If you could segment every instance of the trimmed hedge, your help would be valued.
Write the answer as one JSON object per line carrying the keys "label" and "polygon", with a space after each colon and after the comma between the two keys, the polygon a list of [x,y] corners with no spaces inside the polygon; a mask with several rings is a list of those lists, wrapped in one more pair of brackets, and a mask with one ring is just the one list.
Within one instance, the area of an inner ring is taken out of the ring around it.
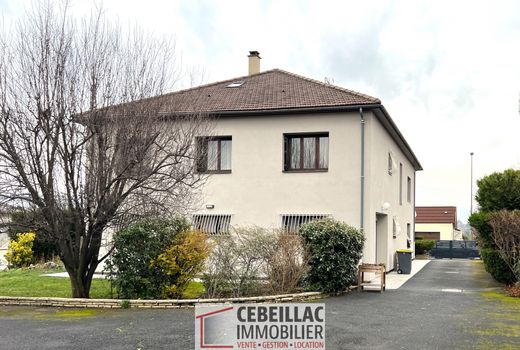
{"label": "trimmed hedge", "polygon": [[435,245],[435,241],[433,240],[422,239],[418,240],[416,238],[415,245],[415,253],[418,254],[425,254],[431,250]]}
{"label": "trimmed hedge", "polygon": [[511,284],[516,282],[515,276],[509,267],[500,256],[498,252],[492,248],[481,248],[480,252],[481,258],[484,263],[486,271],[491,274],[493,278],[499,282],[506,284]]}
{"label": "trimmed hedge", "polygon": [[361,231],[344,223],[331,219],[325,219],[302,225],[299,232],[308,248],[309,260],[309,269],[306,281],[311,287],[320,291],[328,293],[335,293],[344,291],[350,286],[356,283],[358,264],[361,258],[365,238]]}

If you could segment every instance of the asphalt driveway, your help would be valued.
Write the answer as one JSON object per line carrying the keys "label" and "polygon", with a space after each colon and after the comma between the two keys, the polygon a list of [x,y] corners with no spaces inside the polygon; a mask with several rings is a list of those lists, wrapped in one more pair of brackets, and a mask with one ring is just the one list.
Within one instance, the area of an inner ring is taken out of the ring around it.
{"label": "asphalt driveway", "polygon": [[[383,293],[371,292],[354,292],[347,295],[325,299],[327,310],[327,329],[326,333],[327,349],[520,349],[520,300],[505,299],[499,292],[500,288],[485,272],[479,260],[434,260],[399,289]],[[70,310],[46,308],[0,307],[0,349],[193,349],[193,333],[194,329],[193,310],[188,309],[170,310]]]}

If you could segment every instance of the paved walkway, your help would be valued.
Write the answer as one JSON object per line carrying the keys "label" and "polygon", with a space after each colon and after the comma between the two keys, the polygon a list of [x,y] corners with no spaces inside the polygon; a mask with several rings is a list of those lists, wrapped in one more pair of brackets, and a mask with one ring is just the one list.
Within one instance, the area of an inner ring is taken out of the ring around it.
{"label": "paved walkway", "polygon": [[[500,294],[501,286],[492,281],[479,260],[433,260],[397,290],[388,290],[384,293],[358,292],[326,299],[327,349],[367,349],[371,350],[404,349],[520,349],[520,299],[507,299]],[[192,309],[170,310],[69,310],[46,308],[0,307],[0,349],[15,349],[193,349],[194,316]]]}
{"label": "paved walkway", "polygon": [[[69,274],[66,272],[58,272],[60,273],[56,273],[44,274],[43,276],[53,277],[68,278],[69,278]],[[99,273],[95,273],[93,277],[93,278],[98,279],[105,279],[106,277],[107,276]]]}
{"label": "paved walkway", "polygon": [[[412,268],[410,274],[399,274],[395,271],[389,272],[386,276],[386,290],[392,290],[399,289],[403,285],[416,274],[424,268],[431,260],[420,260],[416,259],[412,261]],[[369,285],[363,287],[367,290],[380,290],[380,277],[378,276],[372,280],[367,283],[373,284],[373,286]]]}

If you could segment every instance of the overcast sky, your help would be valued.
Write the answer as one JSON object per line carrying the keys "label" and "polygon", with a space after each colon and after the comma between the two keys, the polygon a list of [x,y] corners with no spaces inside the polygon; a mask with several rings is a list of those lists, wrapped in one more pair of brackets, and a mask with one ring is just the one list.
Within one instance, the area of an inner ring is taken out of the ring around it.
{"label": "overcast sky", "polygon": [[[454,205],[458,207],[460,220],[466,221],[470,205],[470,152],[474,152],[474,169],[475,179],[495,171],[520,167],[520,125],[519,104],[520,82],[520,1],[301,1],[242,1],[106,0],[102,3],[108,16],[124,23],[137,24],[147,30],[175,37],[177,51],[185,69],[204,71],[204,83],[247,75],[247,52],[254,49],[261,53],[261,70],[278,68],[323,81],[325,77],[333,79],[335,84],[380,98],[421,162],[425,170],[417,174],[417,205]],[[24,0],[0,0],[0,10],[5,20],[15,18],[23,13]],[[75,13],[87,13],[94,2],[89,0],[74,0],[72,4]]]}

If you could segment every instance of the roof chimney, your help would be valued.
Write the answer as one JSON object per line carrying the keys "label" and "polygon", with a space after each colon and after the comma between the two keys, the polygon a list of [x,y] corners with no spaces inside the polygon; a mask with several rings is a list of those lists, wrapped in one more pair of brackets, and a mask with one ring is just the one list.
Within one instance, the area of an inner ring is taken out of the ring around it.
{"label": "roof chimney", "polygon": [[257,51],[249,51],[249,56],[248,54],[249,62],[249,75],[257,74],[260,73],[260,59],[259,52]]}

